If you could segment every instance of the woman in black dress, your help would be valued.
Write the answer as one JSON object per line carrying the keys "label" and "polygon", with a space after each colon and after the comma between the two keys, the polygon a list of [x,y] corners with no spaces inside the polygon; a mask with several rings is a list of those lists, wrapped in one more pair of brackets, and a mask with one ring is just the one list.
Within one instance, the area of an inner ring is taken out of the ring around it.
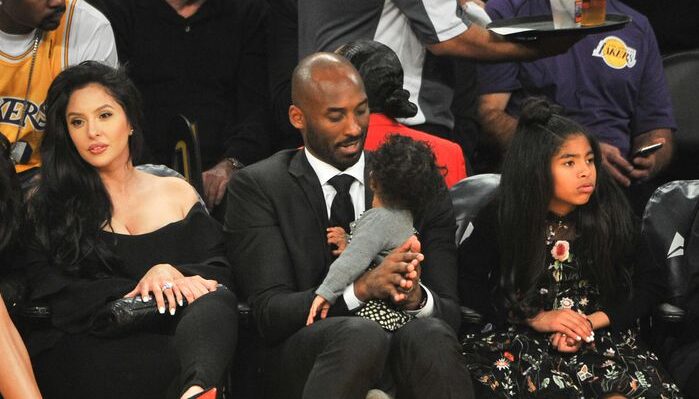
{"label": "woman in black dress", "polygon": [[[28,251],[28,269],[32,300],[48,302],[52,311],[52,329],[34,332],[29,341],[40,389],[46,397],[145,398],[188,397],[220,383],[233,356],[237,331],[236,299],[231,291],[216,288],[219,283],[229,285],[230,266],[224,256],[222,229],[206,212],[193,188],[182,179],[153,176],[134,169],[132,160],[141,139],[140,102],[136,89],[123,72],[94,62],[89,62],[64,70],[52,83],[47,98],[47,127],[41,150],[43,163],[40,182],[29,200],[29,224],[32,228],[34,241]],[[93,323],[96,315],[108,302],[127,296],[156,301],[160,316],[156,325],[122,336],[106,338],[97,335]]]}
{"label": "woman in black dress", "polygon": [[602,167],[598,143],[582,127],[559,114],[558,110],[543,100],[533,99],[525,104],[517,132],[504,161],[499,195],[478,216],[474,233],[461,248],[460,292],[462,303],[480,312],[491,324],[481,333],[466,335],[461,344],[479,397],[521,398],[526,397],[586,398],[596,397],[679,398],[679,392],[660,368],[657,357],[643,346],[638,337],[636,320],[647,315],[663,293],[662,279],[648,261],[625,197]]}

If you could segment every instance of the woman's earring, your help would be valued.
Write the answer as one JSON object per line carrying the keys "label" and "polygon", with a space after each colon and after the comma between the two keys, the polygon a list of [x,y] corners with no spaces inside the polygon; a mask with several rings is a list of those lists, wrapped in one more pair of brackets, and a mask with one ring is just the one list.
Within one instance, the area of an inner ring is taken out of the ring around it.
{"label": "woman's earring", "polygon": [[131,129],[129,133],[129,136],[132,136],[134,132],[134,129]]}

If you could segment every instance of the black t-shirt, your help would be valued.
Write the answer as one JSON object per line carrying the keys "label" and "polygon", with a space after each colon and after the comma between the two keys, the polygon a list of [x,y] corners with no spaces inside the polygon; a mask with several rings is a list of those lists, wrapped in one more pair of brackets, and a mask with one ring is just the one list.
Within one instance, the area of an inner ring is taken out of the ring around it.
{"label": "black t-shirt", "polygon": [[226,156],[235,157],[247,165],[271,154],[268,121],[269,117],[266,50],[266,28],[267,4],[258,0],[207,0],[195,14],[185,19],[163,0],[92,0],[111,22],[117,45],[120,62],[126,65],[128,73],[142,93],[144,101],[146,154],[145,161],[171,165],[174,150],[178,137],[173,129],[181,113],[197,124],[202,157],[202,166],[206,170]]}

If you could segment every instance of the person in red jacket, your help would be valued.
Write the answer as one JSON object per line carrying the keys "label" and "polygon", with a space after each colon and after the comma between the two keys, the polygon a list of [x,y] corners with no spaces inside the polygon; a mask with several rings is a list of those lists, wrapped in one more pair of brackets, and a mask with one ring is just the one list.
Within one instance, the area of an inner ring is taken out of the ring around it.
{"label": "person in red jacket", "polygon": [[364,82],[371,113],[365,146],[366,150],[373,150],[379,147],[390,134],[397,134],[409,137],[415,140],[426,142],[431,148],[435,155],[438,166],[444,167],[444,177],[448,188],[466,177],[466,166],[464,156],[459,144],[408,127],[398,122],[395,118],[405,118],[413,116],[417,113],[417,106],[409,100],[410,93],[403,88],[403,70],[397,55],[387,46],[378,42],[369,40],[356,40],[348,43],[339,48],[336,53],[348,59],[359,72]]}

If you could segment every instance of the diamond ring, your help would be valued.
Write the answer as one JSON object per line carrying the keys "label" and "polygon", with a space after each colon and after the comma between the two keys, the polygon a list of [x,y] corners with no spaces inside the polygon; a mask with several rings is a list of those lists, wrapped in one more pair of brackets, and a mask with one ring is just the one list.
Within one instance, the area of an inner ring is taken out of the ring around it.
{"label": "diamond ring", "polygon": [[162,287],[162,289],[163,291],[168,289],[172,289],[173,287],[173,283],[171,282],[165,282]]}

